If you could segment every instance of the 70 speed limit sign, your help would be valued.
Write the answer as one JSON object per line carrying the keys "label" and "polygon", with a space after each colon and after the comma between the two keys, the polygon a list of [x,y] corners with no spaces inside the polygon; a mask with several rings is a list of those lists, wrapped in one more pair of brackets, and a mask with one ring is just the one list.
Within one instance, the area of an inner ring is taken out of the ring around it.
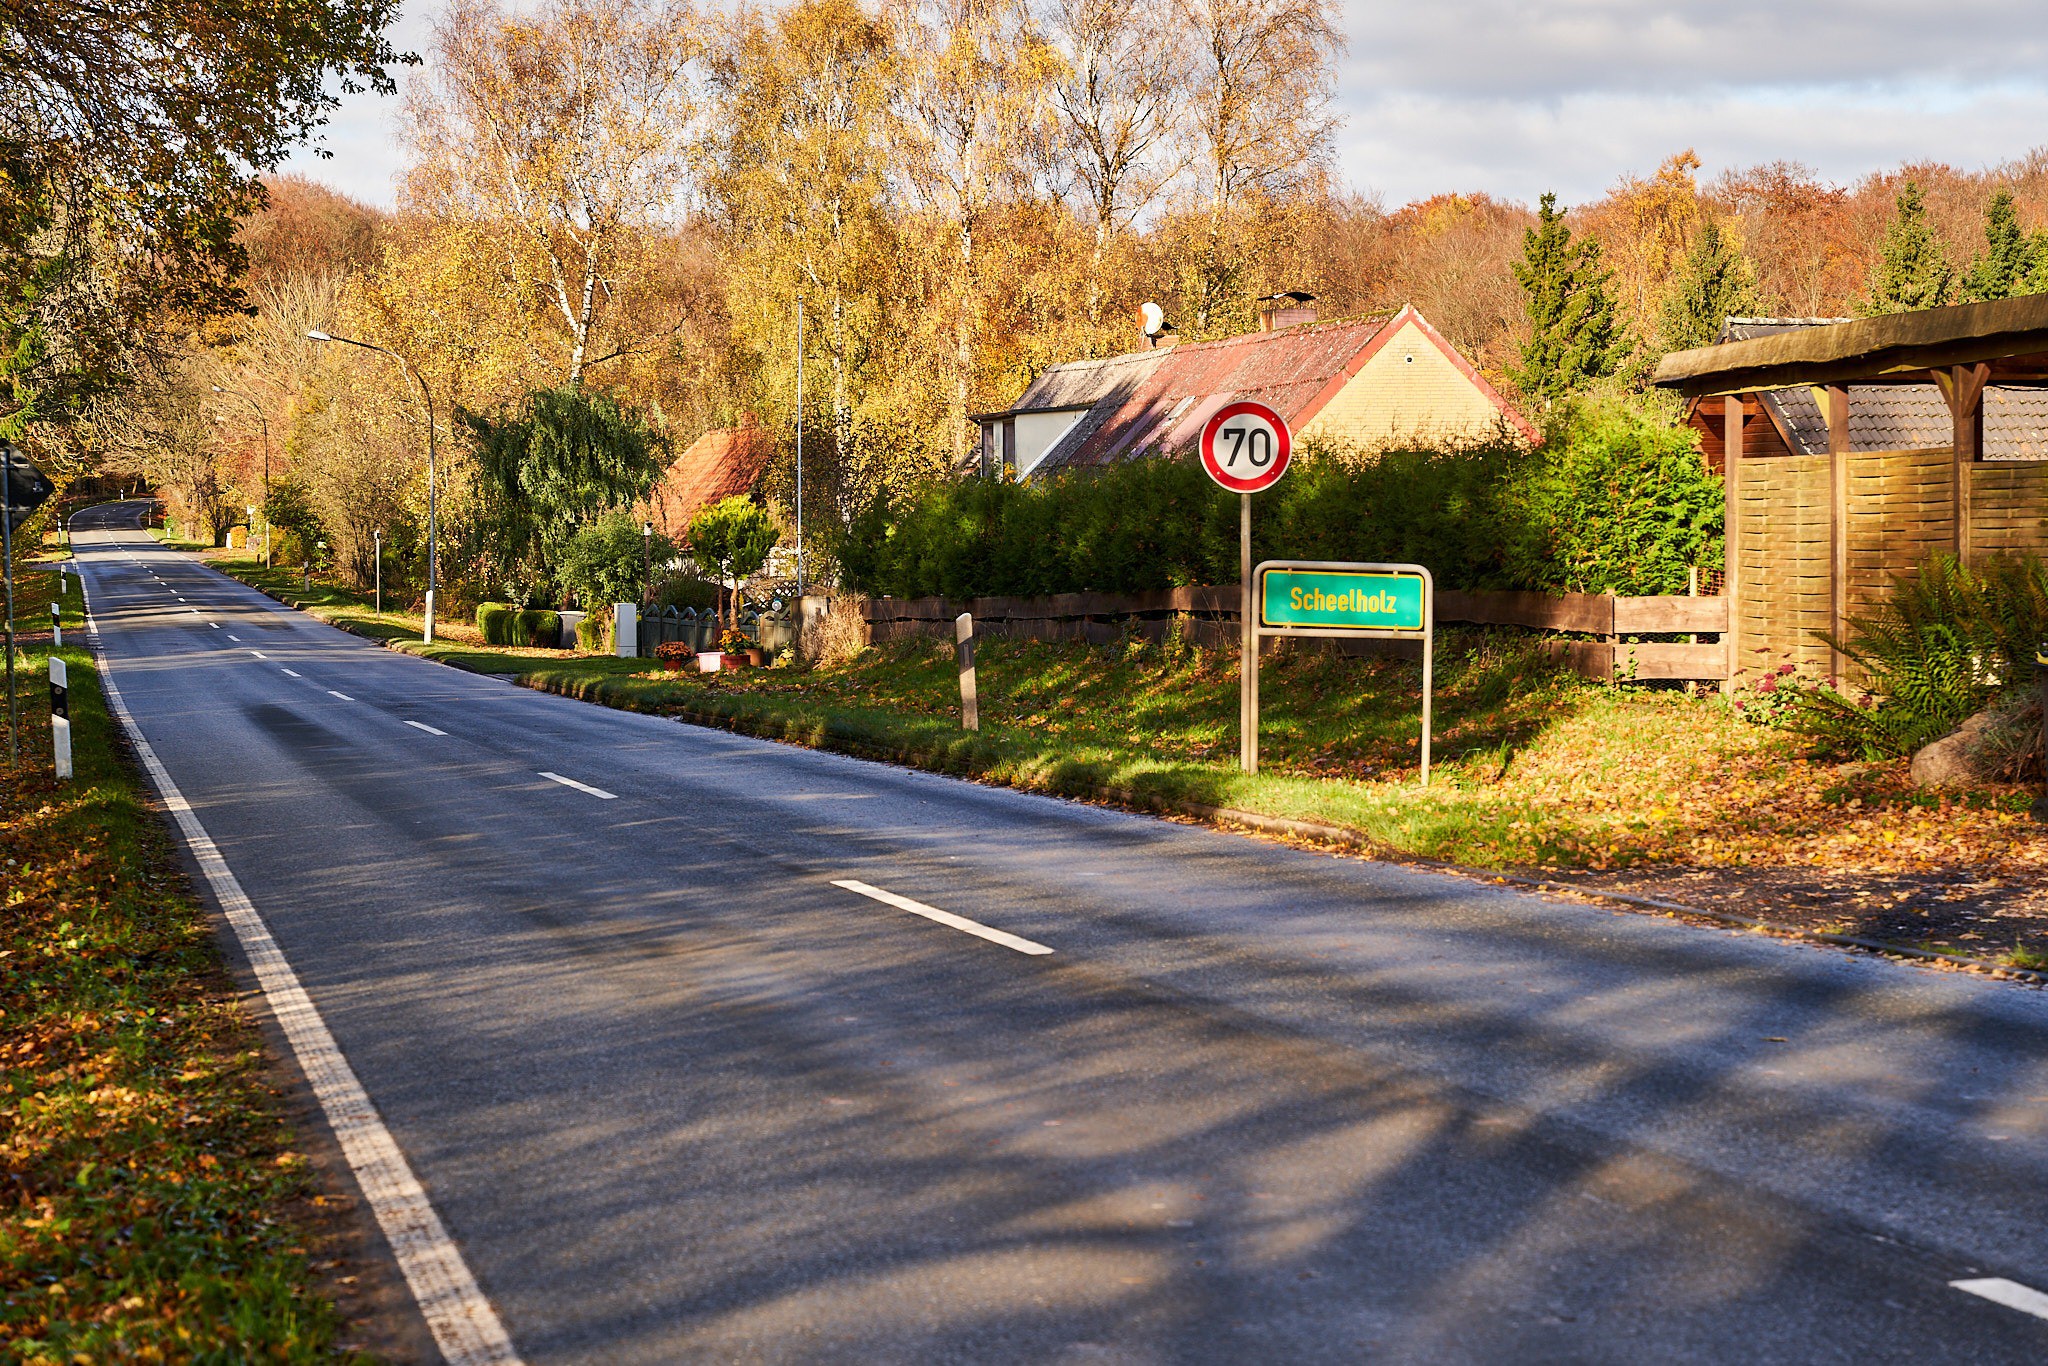
{"label": "70 speed limit sign", "polygon": [[1274,485],[1286,470],[1291,454],[1291,434],[1285,421],[1270,407],[1254,401],[1240,401],[1227,404],[1209,419],[1200,438],[1200,455],[1204,469],[1217,484],[1229,491],[1242,494],[1258,493]]}

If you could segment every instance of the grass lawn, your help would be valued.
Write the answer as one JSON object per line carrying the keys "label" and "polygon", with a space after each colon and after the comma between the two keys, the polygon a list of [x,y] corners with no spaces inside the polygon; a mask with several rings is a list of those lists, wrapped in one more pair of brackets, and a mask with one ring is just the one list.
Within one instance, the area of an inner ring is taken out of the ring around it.
{"label": "grass lawn", "polygon": [[77,778],[59,784],[51,767],[47,696],[48,610],[56,577],[29,569],[17,578],[17,620],[43,628],[22,640],[21,763],[0,776],[0,1175],[0,1357],[25,1362],[334,1360],[342,1321],[319,1291],[309,1244],[321,1238],[323,1198],[313,1187],[265,1073],[259,1036],[223,967],[165,828],[146,803],[141,778],[125,761],[86,649],[75,581],[63,617]]}
{"label": "grass lawn", "polygon": [[[978,649],[982,731],[959,729],[957,681],[949,642],[902,642],[833,666],[699,675],[648,670],[647,662],[485,647],[468,623],[445,623],[434,647],[418,643],[418,618],[367,613],[357,595],[322,585],[302,596],[294,584],[282,594],[355,631],[391,638],[398,647],[578,698],[906,762],[1019,787],[1161,808],[1225,808],[1349,827],[1389,854],[1548,875],[1938,951],[2048,963],[2048,829],[2027,817],[2034,790],[2012,786],[1937,797],[1912,790],[1902,763],[1837,765],[1808,759],[1799,739],[1744,723],[1716,692],[1597,685],[1549,667],[1522,637],[1449,630],[1438,641],[1435,762],[1429,788],[1417,785],[1419,666],[1391,659],[1347,659],[1307,650],[1274,654],[1262,669],[1262,773],[1250,778],[1236,769],[1237,666],[1234,654],[1133,643],[1108,647],[985,640]],[[255,581],[263,571],[227,561],[219,567]]]}

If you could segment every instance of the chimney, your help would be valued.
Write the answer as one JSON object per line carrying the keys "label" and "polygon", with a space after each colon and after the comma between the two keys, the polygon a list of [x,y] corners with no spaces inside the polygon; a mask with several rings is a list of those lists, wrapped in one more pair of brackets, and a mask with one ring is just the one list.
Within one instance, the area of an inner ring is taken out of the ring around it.
{"label": "chimney", "polygon": [[1290,290],[1259,298],[1262,333],[1289,327],[1313,323],[1317,320],[1317,311],[1314,305],[1315,295],[1303,290]]}

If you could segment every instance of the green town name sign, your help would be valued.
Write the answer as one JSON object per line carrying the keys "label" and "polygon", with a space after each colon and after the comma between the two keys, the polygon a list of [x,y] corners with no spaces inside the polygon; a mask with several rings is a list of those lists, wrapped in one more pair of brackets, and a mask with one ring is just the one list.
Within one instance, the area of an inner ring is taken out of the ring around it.
{"label": "green town name sign", "polygon": [[[1260,562],[1254,573],[1257,636],[1418,639],[1422,644],[1422,685],[1420,774],[1423,785],[1428,783],[1431,752],[1431,711],[1433,683],[1433,581],[1427,568],[1419,565],[1281,561]],[[1248,771],[1256,771],[1258,672],[1258,650],[1247,651],[1248,703],[1246,710]]]}

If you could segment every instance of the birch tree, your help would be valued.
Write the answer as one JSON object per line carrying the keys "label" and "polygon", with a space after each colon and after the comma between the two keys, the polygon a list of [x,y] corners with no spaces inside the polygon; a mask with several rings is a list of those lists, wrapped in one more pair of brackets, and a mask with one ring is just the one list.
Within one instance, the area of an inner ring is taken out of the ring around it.
{"label": "birch tree", "polygon": [[1100,322],[1104,257],[1110,239],[1151,206],[1185,160],[1175,154],[1172,136],[1189,99],[1189,61],[1164,0],[1049,0],[1045,18],[1048,36],[1063,65],[1051,87],[1063,134],[1063,148],[1089,214],[1094,236],[1088,303],[1089,321]]}
{"label": "birch tree", "polygon": [[1344,45],[1332,0],[1178,0],[1186,33],[1198,53],[1188,129],[1208,216],[1208,240],[1195,323],[1204,334],[1236,272],[1223,239],[1231,210],[1252,194],[1279,195],[1299,183],[1324,160],[1335,121],[1328,110],[1334,87],[1333,61]]}
{"label": "birch tree", "polygon": [[709,66],[719,109],[708,140],[710,197],[729,227],[742,262],[777,306],[772,329],[779,333],[800,299],[812,323],[807,335],[826,352],[832,433],[842,457],[852,444],[853,369],[864,338],[874,333],[880,306],[874,292],[877,263],[888,251],[884,197],[889,190],[882,139],[894,62],[888,29],[852,0],[804,0],[765,22],[757,13],[740,16]]}
{"label": "birch tree", "polygon": [[904,55],[897,124],[903,166],[923,205],[945,223],[954,246],[953,346],[948,424],[954,460],[964,464],[972,448],[968,416],[976,331],[979,324],[976,238],[991,210],[1007,196],[1028,192],[1043,161],[1051,82],[1058,69],[1057,58],[1035,26],[1021,0],[904,0],[895,11],[899,45]]}
{"label": "birch tree", "polygon": [[648,345],[625,301],[633,286],[634,238],[676,217],[686,186],[686,149],[695,104],[689,78],[699,47],[697,22],[680,0],[547,0],[531,13],[502,11],[490,0],[454,0],[433,29],[434,82],[421,84],[407,105],[407,130],[417,161],[406,183],[406,206],[445,218],[470,218],[495,230],[508,269],[562,340],[559,376],[567,388],[581,388],[589,369]]}

